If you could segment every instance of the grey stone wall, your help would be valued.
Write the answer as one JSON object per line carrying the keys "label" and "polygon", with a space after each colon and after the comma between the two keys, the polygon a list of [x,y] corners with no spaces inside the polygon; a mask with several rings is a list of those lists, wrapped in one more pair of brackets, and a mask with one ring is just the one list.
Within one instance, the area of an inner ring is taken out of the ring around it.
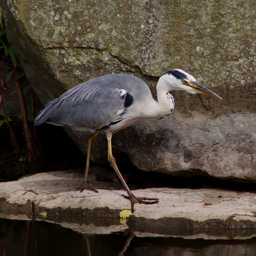
{"label": "grey stone wall", "polygon": [[[181,68],[188,71],[196,77],[200,83],[223,97],[223,102],[204,96],[195,96],[180,92],[174,92],[176,103],[176,110],[172,115],[162,121],[144,122],[114,135],[114,153],[123,152],[129,155],[133,163],[141,169],[158,171],[180,175],[187,175],[207,173],[216,177],[256,180],[255,170],[256,138],[255,100],[256,92],[256,50],[255,46],[256,32],[256,4],[254,0],[216,1],[160,0],[144,1],[131,0],[113,1],[92,0],[62,1],[58,0],[48,1],[1,0],[8,39],[23,64],[28,78],[43,103],[59,96],[66,90],[88,79],[111,73],[126,73],[135,75],[146,81],[154,93],[158,77],[170,69]],[[103,137],[101,135],[94,145],[93,161],[101,162],[106,157],[106,150],[100,150]],[[86,134],[71,134],[82,150],[86,152]]]}

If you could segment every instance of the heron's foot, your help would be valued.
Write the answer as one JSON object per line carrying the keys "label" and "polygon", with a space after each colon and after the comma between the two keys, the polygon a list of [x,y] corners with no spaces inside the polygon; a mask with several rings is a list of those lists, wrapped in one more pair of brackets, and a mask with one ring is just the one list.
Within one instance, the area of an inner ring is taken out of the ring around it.
{"label": "heron's foot", "polygon": [[88,181],[84,179],[78,188],[79,191],[80,189],[80,192],[83,192],[84,189],[90,190],[95,192],[98,193],[98,192],[94,186]]}
{"label": "heron's foot", "polygon": [[121,195],[125,198],[130,200],[131,202],[131,211],[134,212],[134,204],[138,203],[141,204],[155,204],[159,202],[159,199],[157,198],[153,198],[141,197],[137,197],[132,194],[132,195],[131,199],[129,196],[123,195]]}

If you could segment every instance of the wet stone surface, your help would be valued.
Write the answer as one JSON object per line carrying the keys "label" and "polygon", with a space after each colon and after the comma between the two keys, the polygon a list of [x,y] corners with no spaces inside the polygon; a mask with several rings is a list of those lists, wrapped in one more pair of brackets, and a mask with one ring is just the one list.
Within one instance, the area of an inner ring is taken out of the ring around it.
{"label": "wet stone surface", "polygon": [[[126,228],[130,227],[133,231],[142,234],[150,233],[152,234],[175,235],[179,236],[183,235],[196,236],[201,234],[213,236],[218,236],[223,235],[227,237],[234,233],[234,230],[239,230],[240,236],[252,236],[256,228],[256,208],[255,203],[256,197],[255,193],[245,192],[231,191],[219,189],[149,188],[147,189],[139,189],[133,191],[136,196],[156,197],[159,198],[159,203],[155,205],[135,205],[135,211],[128,221]],[[20,219],[32,218],[41,219],[53,222],[64,223],[63,225],[76,225],[76,227],[89,225],[109,227],[119,225],[120,218],[119,214],[121,210],[130,209],[130,205],[129,201],[121,196],[126,191],[120,190],[120,184],[113,182],[105,182],[97,181],[93,175],[90,176],[92,184],[99,188],[97,193],[90,191],[84,191],[81,193],[76,189],[82,180],[84,174],[73,171],[59,171],[55,172],[42,173],[25,177],[17,181],[7,182],[1,183],[0,190],[0,210],[1,216],[24,216]]]}

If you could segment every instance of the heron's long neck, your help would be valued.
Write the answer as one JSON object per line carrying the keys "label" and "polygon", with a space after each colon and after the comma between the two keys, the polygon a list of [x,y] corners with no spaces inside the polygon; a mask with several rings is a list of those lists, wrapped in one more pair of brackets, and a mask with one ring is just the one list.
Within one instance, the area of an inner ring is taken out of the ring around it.
{"label": "heron's long neck", "polygon": [[155,101],[152,97],[145,98],[145,101],[143,101],[139,104],[142,104],[140,108],[135,107],[134,111],[133,113],[137,115],[137,119],[141,121],[142,120],[155,120],[170,114],[174,107],[174,101],[172,96],[170,100],[170,94],[166,95],[169,91],[170,87],[165,81],[160,78],[158,82],[156,87],[157,93],[157,100],[159,101]]}
{"label": "heron's long neck", "polygon": [[159,107],[159,111],[163,113],[168,113],[170,110],[170,106],[167,97],[167,93],[168,93],[170,89],[165,82],[160,78],[158,82],[156,87],[157,93],[157,98]]}

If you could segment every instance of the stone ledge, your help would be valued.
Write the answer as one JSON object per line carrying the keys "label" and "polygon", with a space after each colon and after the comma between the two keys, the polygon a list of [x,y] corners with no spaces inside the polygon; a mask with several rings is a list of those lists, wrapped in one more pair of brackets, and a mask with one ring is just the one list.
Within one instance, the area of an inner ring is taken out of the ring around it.
{"label": "stone ledge", "polygon": [[[135,195],[140,196],[155,197],[159,198],[159,204],[153,205],[136,205],[134,214],[128,219],[128,227],[134,232],[141,234],[156,234],[182,236],[197,236],[201,234],[208,235],[212,237],[229,236],[239,231],[239,237],[252,237],[256,231],[256,207],[255,203],[256,197],[255,193],[230,191],[217,189],[187,189],[165,188],[152,188],[133,191]],[[5,182],[1,183],[0,192],[0,213],[5,216],[15,214],[22,216],[33,217],[48,221],[53,221],[59,223],[76,223],[76,225],[114,226],[119,224],[119,212],[124,209],[129,209],[130,205],[129,201],[120,196],[126,192],[119,190],[113,190],[99,189],[98,193],[87,191],[81,192],[74,190],[81,181],[81,173],[66,171],[42,173],[25,177],[17,181]],[[39,215],[43,212],[46,212],[46,216]],[[32,211],[32,201],[34,206]]]}

